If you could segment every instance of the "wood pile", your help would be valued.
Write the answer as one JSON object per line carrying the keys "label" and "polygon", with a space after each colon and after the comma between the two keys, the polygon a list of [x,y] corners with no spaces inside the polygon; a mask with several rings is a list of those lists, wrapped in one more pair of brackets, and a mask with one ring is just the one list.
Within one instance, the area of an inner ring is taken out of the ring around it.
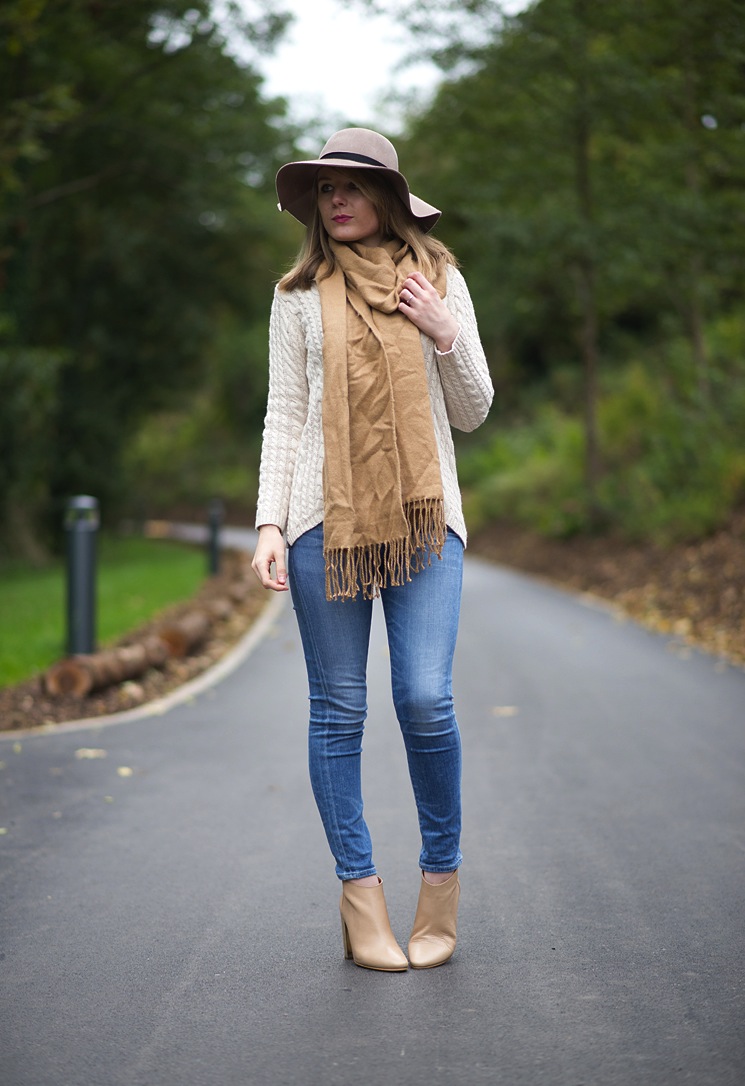
{"label": "wood pile", "polygon": [[152,668],[163,669],[172,660],[180,660],[200,650],[221,624],[230,622],[236,609],[246,598],[250,590],[247,580],[248,571],[240,561],[228,577],[211,578],[200,596],[181,613],[165,620],[138,640],[90,654],[69,656],[52,665],[43,676],[43,686],[46,694],[54,698],[70,697],[83,698],[94,692],[142,677]]}

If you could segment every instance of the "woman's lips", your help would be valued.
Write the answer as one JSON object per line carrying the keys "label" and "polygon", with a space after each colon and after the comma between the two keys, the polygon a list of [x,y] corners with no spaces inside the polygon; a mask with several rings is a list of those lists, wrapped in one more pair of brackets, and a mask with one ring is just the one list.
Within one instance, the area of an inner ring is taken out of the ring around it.
{"label": "woman's lips", "polygon": [[345,223],[351,219],[351,216],[343,215],[334,216],[333,221],[337,223]]}

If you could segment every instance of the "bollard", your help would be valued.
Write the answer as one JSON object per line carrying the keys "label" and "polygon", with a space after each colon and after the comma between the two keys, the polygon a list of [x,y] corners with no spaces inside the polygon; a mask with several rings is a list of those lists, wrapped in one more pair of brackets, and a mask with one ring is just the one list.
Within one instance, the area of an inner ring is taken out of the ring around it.
{"label": "bollard", "polygon": [[97,498],[85,495],[72,497],[67,504],[65,524],[67,536],[67,651],[68,655],[93,653],[96,647],[96,547],[99,522],[99,510]]}
{"label": "bollard", "polygon": [[224,513],[223,503],[220,499],[216,498],[210,501],[208,508],[208,569],[210,576],[219,573],[221,554],[220,533],[223,521]]}

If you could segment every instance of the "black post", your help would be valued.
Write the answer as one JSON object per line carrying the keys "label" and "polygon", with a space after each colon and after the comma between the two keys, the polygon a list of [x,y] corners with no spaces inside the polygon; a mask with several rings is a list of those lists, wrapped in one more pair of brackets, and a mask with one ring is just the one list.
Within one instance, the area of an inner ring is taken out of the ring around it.
{"label": "black post", "polygon": [[67,505],[65,525],[67,536],[67,651],[69,655],[93,653],[96,646],[96,551],[99,522],[99,510],[97,498],[81,494],[70,499]]}
{"label": "black post", "polygon": [[208,569],[210,576],[218,573],[220,569],[220,548],[220,531],[223,523],[224,511],[223,503],[218,497],[210,501],[208,508]]}

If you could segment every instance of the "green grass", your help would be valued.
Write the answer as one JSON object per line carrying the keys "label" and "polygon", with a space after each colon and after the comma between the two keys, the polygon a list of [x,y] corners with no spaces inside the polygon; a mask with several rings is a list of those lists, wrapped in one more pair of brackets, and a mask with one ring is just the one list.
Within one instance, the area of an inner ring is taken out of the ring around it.
{"label": "green grass", "polygon": [[[206,560],[202,550],[176,543],[158,540],[103,538],[99,544],[97,630],[99,647],[111,642],[151,618],[168,605],[186,598],[194,593],[206,575]],[[0,568],[0,687],[11,685],[43,670],[64,655],[66,630],[65,607],[65,571],[63,562],[43,569],[34,569],[18,562]]]}

